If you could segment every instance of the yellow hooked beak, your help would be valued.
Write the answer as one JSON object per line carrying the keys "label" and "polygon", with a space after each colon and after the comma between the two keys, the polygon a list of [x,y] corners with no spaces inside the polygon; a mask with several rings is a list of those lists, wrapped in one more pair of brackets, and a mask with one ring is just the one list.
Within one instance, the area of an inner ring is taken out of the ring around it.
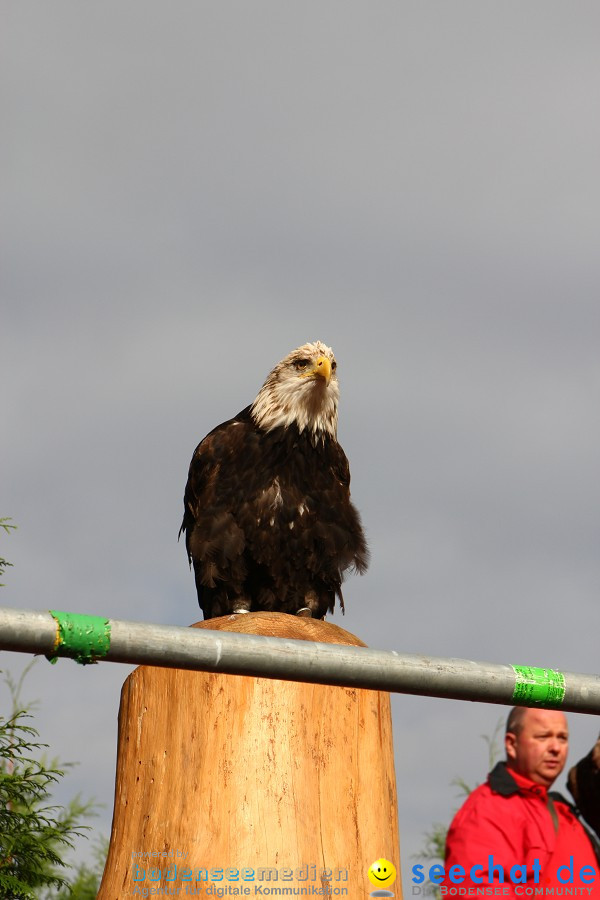
{"label": "yellow hooked beak", "polygon": [[314,367],[306,374],[313,376],[323,377],[327,386],[330,382],[332,370],[330,360],[324,356],[319,356],[315,363]]}

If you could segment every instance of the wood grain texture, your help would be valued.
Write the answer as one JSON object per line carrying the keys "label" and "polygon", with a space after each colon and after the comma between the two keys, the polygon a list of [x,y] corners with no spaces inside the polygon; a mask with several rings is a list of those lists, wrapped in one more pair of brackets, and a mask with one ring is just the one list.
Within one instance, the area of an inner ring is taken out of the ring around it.
{"label": "wood grain texture", "polygon": [[[139,886],[181,887],[179,896],[187,896],[181,881],[169,882],[164,877],[169,866],[212,869],[273,867],[317,871],[317,887],[321,869],[347,870],[347,880],[332,880],[332,886],[347,887],[346,897],[366,897],[372,888],[366,876],[369,865],[382,856],[400,867],[397,808],[389,695],[381,692],[249,677],[145,667],[137,668],[124,683],[121,698],[114,811],[109,854],[98,898],[105,900],[134,896],[134,864],[147,871],[153,866],[163,869],[163,880]],[[363,645],[359,639],[331,623],[277,613],[259,612],[196,623],[196,627],[342,644]],[[132,853],[169,852],[168,857],[140,858]],[[314,881],[279,884],[294,888]],[[401,897],[400,878],[391,889]]]}

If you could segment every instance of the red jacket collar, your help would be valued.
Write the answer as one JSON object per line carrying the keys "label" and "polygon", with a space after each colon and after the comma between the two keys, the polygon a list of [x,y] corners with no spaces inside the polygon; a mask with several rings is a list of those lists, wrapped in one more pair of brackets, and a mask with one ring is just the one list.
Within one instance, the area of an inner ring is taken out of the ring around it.
{"label": "red jacket collar", "polygon": [[527,794],[527,793],[542,797],[545,801],[548,792],[548,788],[529,779],[520,773],[507,766],[507,770],[517,785],[521,793]]}
{"label": "red jacket collar", "polygon": [[491,772],[488,777],[488,783],[493,791],[504,796],[510,796],[516,793],[520,793],[524,795],[530,795],[539,797],[546,801],[548,792],[546,787],[530,780],[521,774],[508,767],[505,762],[499,762]]}

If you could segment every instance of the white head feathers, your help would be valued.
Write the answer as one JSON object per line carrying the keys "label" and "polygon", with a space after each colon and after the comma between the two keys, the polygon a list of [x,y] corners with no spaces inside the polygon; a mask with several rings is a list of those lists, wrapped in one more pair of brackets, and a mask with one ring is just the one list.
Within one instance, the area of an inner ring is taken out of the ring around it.
{"label": "white head feathers", "polygon": [[308,430],[315,439],[327,434],[335,438],[337,431],[337,407],[339,396],[339,388],[336,371],[336,363],[332,349],[317,340],[302,346],[293,351],[277,364],[268,376],[251,408],[251,413],[258,426],[268,431],[280,426],[288,427],[295,422],[300,432]]}

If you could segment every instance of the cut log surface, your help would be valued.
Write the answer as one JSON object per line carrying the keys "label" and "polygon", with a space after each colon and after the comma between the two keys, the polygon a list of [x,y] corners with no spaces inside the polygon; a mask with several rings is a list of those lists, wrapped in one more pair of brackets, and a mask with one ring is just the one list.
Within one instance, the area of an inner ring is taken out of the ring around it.
{"label": "cut log surface", "polygon": [[[293,888],[292,896],[330,885],[331,896],[366,897],[374,890],[366,874],[370,865],[381,857],[395,864],[399,877],[388,889],[401,898],[399,842],[389,694],[376,691],[249,677],[141,666],[126,679],[121,696],[114,810],[109,853],[98,898],[105,900],[144,896],[255,896],[262,892],[277,896],[273,888]],[[364,646],[358,638],[331,623],[277,613],[258,612],[199,622],[194,627],[340,644]],[[258,877],[262,869],[271,869],[269,882]]]}

